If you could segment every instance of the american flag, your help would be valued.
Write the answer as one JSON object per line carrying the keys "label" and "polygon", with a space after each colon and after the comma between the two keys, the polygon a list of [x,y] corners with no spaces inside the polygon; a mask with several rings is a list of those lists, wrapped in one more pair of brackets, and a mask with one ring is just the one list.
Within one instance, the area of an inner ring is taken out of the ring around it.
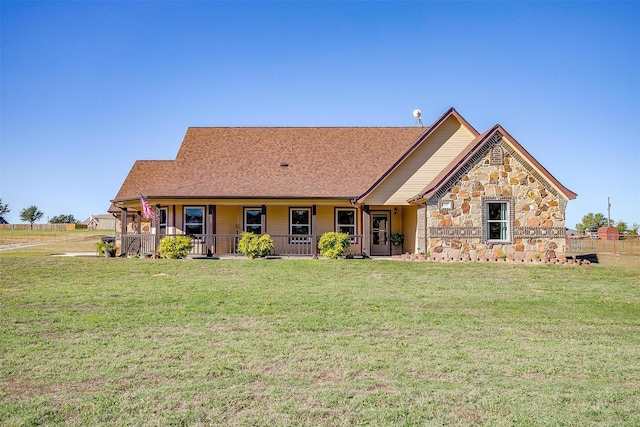
{"label": "american flag", "polygon": [[147,200],[142,194],[140,194],[142,207],[142,213],[143,217],[150,220],[155,221],[157,220],[157,217],[152,207]]}

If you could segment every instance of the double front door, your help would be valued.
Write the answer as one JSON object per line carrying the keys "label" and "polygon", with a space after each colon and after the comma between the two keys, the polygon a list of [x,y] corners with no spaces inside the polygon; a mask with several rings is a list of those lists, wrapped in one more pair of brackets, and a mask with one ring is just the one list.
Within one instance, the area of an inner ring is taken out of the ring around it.
{"label": "double front door", "polygon": [[371,214],[371,255],[378,256],[391,255],[391,250],[389,238],[390,234],[390,212],[380,211],[381,212],[373,211]]}

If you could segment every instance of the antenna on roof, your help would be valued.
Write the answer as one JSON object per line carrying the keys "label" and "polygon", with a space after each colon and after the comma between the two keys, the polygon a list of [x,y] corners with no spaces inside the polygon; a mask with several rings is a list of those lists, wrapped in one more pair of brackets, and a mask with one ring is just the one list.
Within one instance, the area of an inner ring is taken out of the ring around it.
{"label": "antenna on roof", "polygon": [[421,110],[417,109],[416,108],[413,112],[413,117],[416,118],[416,123],[415,121],[414,126],[418,126],[422,127],[424,126],[421,119],[421,114],[422,116]]}

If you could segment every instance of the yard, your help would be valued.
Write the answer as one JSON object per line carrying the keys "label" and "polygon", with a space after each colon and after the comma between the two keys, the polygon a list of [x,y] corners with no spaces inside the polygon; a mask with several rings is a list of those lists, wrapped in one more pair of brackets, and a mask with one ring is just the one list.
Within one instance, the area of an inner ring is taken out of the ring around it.
{"label": "yard", "polygon": [[0,253],[0,425],[314,425],[576,425],[640,425],[640,269],[626,262],[585,266],[496,264],[428,263],[364,260],[166,260],[51,257],[50,253],[94,247],[93,242],[72,241]]}

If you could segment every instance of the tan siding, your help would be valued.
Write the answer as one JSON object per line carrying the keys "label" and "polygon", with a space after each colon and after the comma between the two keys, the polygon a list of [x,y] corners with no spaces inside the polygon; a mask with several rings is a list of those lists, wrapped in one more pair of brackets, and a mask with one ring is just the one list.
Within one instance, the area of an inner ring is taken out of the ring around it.
{"label": "tan siding", "polygon": [[328,232],[334,231],[335,227],[334,222],[335,222],[334,207],[326,206],[318,206],[316,212],[316,221],[317,229],[313,231],[318,235]]}
{"label": "tan siding", "polygon": [[[417,205],[411,205],[409,206],[403,207],[402,212],[403,224],[403,228],[405,236],[404,246],[403,248],[404,252],[416,253],[417,223]],[[421,250],[425,250],[422,247]]]}
{"label": "tan siding", "polygon": [[394,213],[394,207],[387,206],[386,208],[391,208],[391,214],[390,218],[391,222],[391,233],[396,233],[396,232],[404,234],[403,230],[404,226],[402,207],[397,207],[397,213]]}
{"label": "tan siding", "polygon": [[183,234],[184,232],[184,226],[183,207],[181,206],[176,206],[175,209],[175,234]]}
{"label": "tan siding", "polygon": [[450,117],[426,140],[366,198],[366,204],[395,205],[407,205],[407,200],[417,194],[470,143],[474,139],[474,135],[461,125],[455,117]]}
{"label": "tan siding", "polygon": [[238,232],[242,232],[243,226],[243,206],[216,206],[216,234],[235,234]]}
{"label": "tan siding", "polygon": [[[275,235],[285,235],[289,234],[289,210],[288,206],[267,206],[267,233]],[[296,207],[307,207],[300,205]]]}

